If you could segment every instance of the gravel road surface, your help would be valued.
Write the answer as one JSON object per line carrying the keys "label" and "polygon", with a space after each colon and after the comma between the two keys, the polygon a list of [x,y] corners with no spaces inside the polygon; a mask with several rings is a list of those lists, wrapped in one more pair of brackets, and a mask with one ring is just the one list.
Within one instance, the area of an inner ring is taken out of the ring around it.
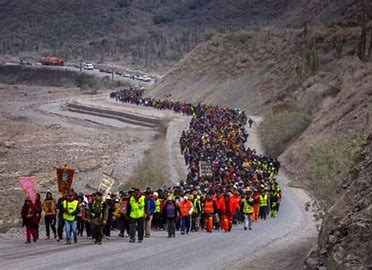
{"label": "gravel road surface", "polygon": [[[310,199],[303,190],[283,186],[283,203],[278,217],[255,223],[252,231],[244,231],[242,225],[238,225],[229,233],[217,232],[209,233],[201,232],[184,235],[177,234],[175,239],[167,239],[167,232],[154,232],[150,239],[145,239],[143,243],[129,243],[129,239],[116,237],[115,231],[112,238],[104,242],[102,246],[95,246],[89,239],[81,239],[76,245],[66,246],[53,240],[40,240],[37,244],[25,245],[21,238],[0,240],[0,260],[2,269],[141,269],[246,269],[246,266],[260,258],[256,265],[251,265],[249,269],[294,269],[289,261],[291,257],[284,256],[280,258],[269,255],[288,248],[296,243],[315,237],[316,232],[311,213],[304,211],[304,204]],[[255,127],[250,132],[249,145],[262,152]],[[170,153],[175,167],[181,167],[182,160]],[[175,143],[169,142],[169,152],[176,148]],[[179,127],[187,123],[179,120]],[[181,172],[178,168],[176,173]]]}

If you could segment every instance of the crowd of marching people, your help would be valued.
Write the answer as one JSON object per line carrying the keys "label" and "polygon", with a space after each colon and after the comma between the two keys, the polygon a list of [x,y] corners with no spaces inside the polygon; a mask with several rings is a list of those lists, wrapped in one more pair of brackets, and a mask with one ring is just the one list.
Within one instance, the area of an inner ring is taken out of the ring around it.
{"label": "crowd of marching people", "polygon": [[[26,228],[27,243],[39,239],[38,228],[43,210],[45,215],[46,237],[50,239],[50,228],[58,241],[64,238],[66,244],[76,243],[83,234],[93,239],[96,244],[101,244],[103,238],[110,239],[112,231],[117,230],[120,237],[129,236],[130,242],[141,242],[155,230],[167,230],[169,238],[175,237],[178,230],[181,235],[203,230],[208,232],[219,231],[230,232],[234,225],[240,225],[246,230],[251,230],[256,222],[277,216],[282,196],[280,187],[276,180],[280,165],[277,160],[257,154],[245,146],[248,136],[245,126],[248,119],[243,111],[202,104],[192,104],[166,99],[162,100],[143,97],[141,93],[131,88],[111,93],[110,97],[122,102],[162,109],[166,109],[192,116],[188,130],[183,131],[180,141],[181,150],[188,168],[187,178],[171,187],[164,186],[156,190],[149,188],[142,190],[137,188],[127,191],[122,191],[104,196],[99,192],[92,194],[75,193],[72,189],[56,201],[49,192],[42,203],[39,194],[34,204],[28,197],[22,209],[23,222]],[[250,127],[253,121],[249,121]]]}

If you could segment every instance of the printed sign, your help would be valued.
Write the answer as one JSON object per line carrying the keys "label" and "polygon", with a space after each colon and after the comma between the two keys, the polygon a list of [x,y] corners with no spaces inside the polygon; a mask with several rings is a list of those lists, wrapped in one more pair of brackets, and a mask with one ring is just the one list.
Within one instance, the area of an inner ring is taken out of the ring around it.
{"label": "printed sign", "polygon": [[209,161],[199,161],[200,176],[207,176],[209,177],[213,175],[212,172],[211,162]]}
{"label": "printed sign", "polygon": [[58,189],[59,192],[63,193],[68,191],[71,190],[72,182],[73,182],[74,170],[69,168],[56,168],[57,177]]}
{"label": "printed sign", "polygon": [[35,203],[36,197],[36,192],[37,194],[36,187],[36,177],[34,176],[30,176],[32,177],[21,177],[19,180],[20,184],[25,191],[28,197],[30,197],[33,203]]}
{"label": "printed sign", "polygon": [[103,176],[98,188],[98,191],[102,193],[103,197],[103,198],[107,198],[106,197],[110,191],[115,181],[115,178],[105,173],[103,173]]}
{"label": "printed sign", "polygon": [[45,200],[43,205],[44,207],[45,214],[51,214],[55,215],[55,202],[52,200]]}

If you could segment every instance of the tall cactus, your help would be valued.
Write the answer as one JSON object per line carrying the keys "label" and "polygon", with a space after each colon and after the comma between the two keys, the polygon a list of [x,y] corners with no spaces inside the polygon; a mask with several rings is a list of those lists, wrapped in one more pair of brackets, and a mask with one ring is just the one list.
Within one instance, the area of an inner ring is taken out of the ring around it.
{"label": "tall cactus", "polygon": [[[362,62],[368,62],[369,59],[371,55],[372,47],[372,36],[371,29],[367,29],[367,7],[366,2],[367,1],[363,0],[362,9],[362,29],[361,34],[358,45],[358,56]],[[367,37],[369,36],[367,35],[371,35],[371,40],[369,41]],[[370,43],[368,49],[368,43]]]}

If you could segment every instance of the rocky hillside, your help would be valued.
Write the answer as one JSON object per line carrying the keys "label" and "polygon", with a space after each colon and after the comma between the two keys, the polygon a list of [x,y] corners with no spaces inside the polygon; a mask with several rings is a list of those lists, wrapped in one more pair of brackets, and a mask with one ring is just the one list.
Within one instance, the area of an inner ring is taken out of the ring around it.
{"label": "rocky hillside", "polygon": [[[206,41],[198,46],[170,70],[148,95],[163,97],[170,94],[173,98],[196,102],[205,102],[244,108],[251,114],[259,114],[274,120],[268,123],[270,129],[262,134],[264,140],[272,133],[277,145],[284,146],[278,153],[281,163],[291,175],[292,185],[304,187],[319,201],[325,212],[325,217],[319,240],[322,256],[322,262],[331,269],[350,269],[344,261],[356,263],[366,267],[371,259],[371,255],[363,252],[363,248],[369,251],[371,243],[363,239],[364,235],[371,234],[371,227],[364,220],[372,217],[368,211],[371,183],[363,180],[370,171],[370,162],[360,158],[360,152],[368,151],[367,137],[372,133],[372,63],[362,62],[357,55],[361,28],[356,26],[348,27],[319,25],[303,30],[278,30],[274,28],[268,28],[259,32],[239,32],[209,36]],[[338,222],[344,217],[345,209],[361,211],[364,207],[363,220],[359,222],[359,215],[346,217],[351,237],[356,236],[352,242],[348,242],[348,232],[340,231]],[[311,120],[289,137],[281,138],[282,134],[296,126],[299,119],[298,115],[302,115]],[[361,171],[360,177],[361,185],[357,174],[342,181],[354,167]],[[341,256],[342,266],[334,262],[334,256]],[[355,197],[362,184],[366,191]],[[344,189],[351,191],[344,199],[342,194]],[[276,115],[285,115],[284,119],[278,120]],[[333,242],[331,246],[327,245],[329,236]],[[365,198],[361,206],[358,198]],[[321,212],[316,218],[324,216]]]}
{"label": "rocky hillside", "polygon": [[345,175],[341,179],[335,204],[330,209],[323,223],[322,229],[319,236],[319,246],[311,255],[306,262],[307,269],[322,269],[321,267],[327,266],[327,269],[370,269],[372,265],[372,258],[371,254],[372,244],[371,234],[372,222],[372,137],[370,134],[358,155],[358,165],[353,168]]}
{"label": "rocky hillside", "polygon": [[334,23],[345,23],[340,19],[347,15],[348,21],[355,21],[356,15],[355,10],[359,9],[359,1],[355,0],[332,1],[328,0],[315,1],[299,0],[185,0],[180,1],[164,0],[108,0],[104,1],[96,0],[57,0],[53,1],[41,0],[30,1],[14,0],[0,0],[0,24],[4,26],[0,28],[0,54],[24,55],[38,57],[44,54],[56,54],[68,60],[77,60],[81,58],[103,62],[114,62],[154,70],[179,60],[186,53],[190,51],[210,32],[226,32],[265,26],[279,25],[293,28],[302,26],[304,21]]}

